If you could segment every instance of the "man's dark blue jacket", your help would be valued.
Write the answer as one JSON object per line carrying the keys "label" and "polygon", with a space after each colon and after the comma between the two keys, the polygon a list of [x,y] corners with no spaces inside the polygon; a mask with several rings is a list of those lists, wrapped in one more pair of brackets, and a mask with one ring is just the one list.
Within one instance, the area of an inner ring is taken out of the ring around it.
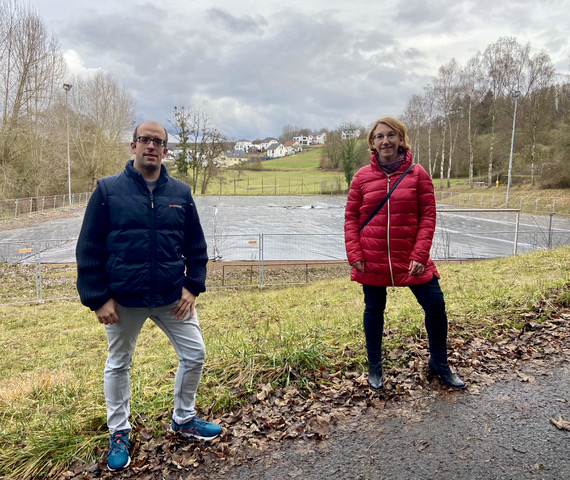
{"label": "man's dark blue jacket", "polygon": [[76,250],[78,274],[77,286],[82,303],[94,311],[112,298],[124,307],[157,307],[174,303],[180,299],[183,286],[196,296],[205,291],[207,248],[203,232],[189,186],[169,176],[165,167],[161,165],[161,173],[152,194],[141,174],[134,169],[132,160],[127,163],[124,171],[116,175],[99,180],[87,206]]}

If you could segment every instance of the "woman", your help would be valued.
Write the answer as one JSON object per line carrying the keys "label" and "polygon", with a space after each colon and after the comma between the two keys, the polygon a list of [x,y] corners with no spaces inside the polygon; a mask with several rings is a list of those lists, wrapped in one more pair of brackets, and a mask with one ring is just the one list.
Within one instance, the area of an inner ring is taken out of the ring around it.
{"label": "woman", "polygon": [[[413,164],[405,125],[393,117],[385,117],[376,121],[368,135],[368,143],[371,151],[370,164],[358,170],[351,183],[345,211],[345,243],[348,260],[351,266],[351,280],[362,283],[365,305],[363,321],[369,367],[368,381],[371,388],[376,390],[382,388],[382,340],[387,286],[409,286],[425,313],[425,324],[429,339],[430,357],[428,363],[430,370],[438,375],[446,385],[455,388],[465,388],[465,383],[450,370],[447,359],[447,319],[443,294],[439,285],[439,274],[429,255],[436,223],[436,206],[431,178],[421,166]],[[401,181],[379,211],[371,217],[376,208],[401,176]]]}

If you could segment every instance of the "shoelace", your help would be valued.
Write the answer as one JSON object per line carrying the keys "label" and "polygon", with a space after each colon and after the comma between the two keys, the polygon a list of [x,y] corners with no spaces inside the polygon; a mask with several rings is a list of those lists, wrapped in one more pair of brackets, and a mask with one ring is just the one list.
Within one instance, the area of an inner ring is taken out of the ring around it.
{"label": "shoelace", "polygon": [[128,450],[128,449],[130,445],[128,439],[128,437],[124,434],[118,434],[113,436],[112,441],[111,450],[113,450],[122,446]]}

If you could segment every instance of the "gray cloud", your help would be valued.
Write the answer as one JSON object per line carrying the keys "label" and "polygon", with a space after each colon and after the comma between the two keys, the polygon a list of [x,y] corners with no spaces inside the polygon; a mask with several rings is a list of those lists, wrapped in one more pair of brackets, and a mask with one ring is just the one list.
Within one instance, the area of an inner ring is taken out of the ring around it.
{"label": "gray cloud", "polygon": [[[165,0],[159,6],[132,0],[105,5],[100,12],[87,11],[81,0],[76,0],[73,8],[58,16],[56,33],[64,49],[76,50],[88,68],[101,68],[111,73],[119,83],[133,92],[139,107],[139,119],[152,118],[167,124],[175,105],[200,106],[208,110],[222,132],[233,137],[256,138],[279,134],[284,125],[289,124],[317,129],[322,127],[333,128],[347,121],[371,122],[382,114],[400,115],[412,94],[421,92],[441,65],[454,58],[462,65],[477,52],[504,35],[516,36],[520,43],[532,42],[534,52],[544,48],[567,69],[570,56],[568,32],[570,25],[561,12],[569,0],[507,2],[464,0],[451,4],[446,0],[394,2],[389,6],[378,6],[362,0],[313,2],[294,0],[286,7],[270,0],[263,3],[242,0],[238,14],[234,4],[224,0],[204,1]],[[49,0],[34,0],[47,6],[45,11],[52,12]],[[61,19],[72,12],[75,16],[66,21]]]}
{"label": "gray cloud", "polygon": [[239,17],[234,16],[218,8],[212,8],[208,10],[208,18],[218,25],[223,29],[233,33],[234,34],[255,33],[259,33],[263,27],[267,24],[264,18],[260,16],[253,17],[248,15],[244,15]]}

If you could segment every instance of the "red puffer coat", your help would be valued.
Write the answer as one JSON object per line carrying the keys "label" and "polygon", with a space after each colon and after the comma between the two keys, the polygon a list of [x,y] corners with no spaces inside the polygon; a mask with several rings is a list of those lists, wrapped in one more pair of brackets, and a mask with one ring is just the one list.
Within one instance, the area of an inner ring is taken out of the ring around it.
{"label": "red puffer coat", "polygon": [[[360,232],[360,227],[381,202],[397,179],[412,162],[412,154],[408,151],[404,160],[397,171],[389,175],[380,169],[375,154],[371,154],[371,164],[358,170],[351,183],[345,211],[345,245],[349,264],[359,261],[364,262],[364,274],[353,267],[351,271],[351,280],[367,285],[380,286],[404,286],[421,284],[430,281],[434,274],[439,278],[436,268],[430,257],[430,251],[436,223],[436,207],[433,186],[430,176],[420,165],[414,165],[399,184],[383,207]],[[412,259],[425,265],[425,269],[422,275],[408,275],[409,264]]]}

